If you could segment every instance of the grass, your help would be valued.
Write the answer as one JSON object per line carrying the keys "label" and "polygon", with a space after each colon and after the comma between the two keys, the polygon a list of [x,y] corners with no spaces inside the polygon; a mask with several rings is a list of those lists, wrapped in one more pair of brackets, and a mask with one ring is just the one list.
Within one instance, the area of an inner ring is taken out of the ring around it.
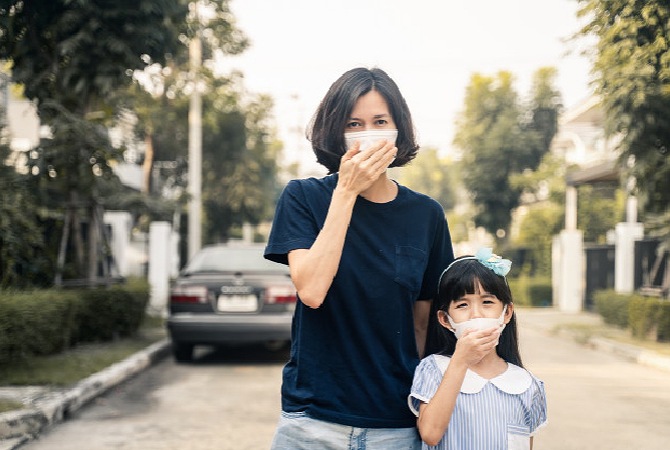
{"label": "grass", "polygon": [[23,404],[14,400],[0,399],[0,413],[6,412],[14,410],[21,409],[23,406]]}
{"label": "grass", "polygon": [[570,324],[563,324],[556,327],[553,332],[559,332],[563,329],[574,334],[574,338],[578,343],[585,344],[592,338],[597,337],[603,338],[629,345],[633,345],[666,356],[670,356],[670,342],[660,342],[650,339],[639,339],[632,337],[630,330],[622,329],[609,325],[593,325],[572,323]]}
{"label": "grass", "polygon": [[143,324],[136,336],[117,340],[111,342],[84,344],[55,355],[30,357],[4,368],[0,368],[0,386],[55,386],[59,387],[71,385],[117,362],[121,361],[136,352],[165,337],[165,330],[162,319],[151,318]]}

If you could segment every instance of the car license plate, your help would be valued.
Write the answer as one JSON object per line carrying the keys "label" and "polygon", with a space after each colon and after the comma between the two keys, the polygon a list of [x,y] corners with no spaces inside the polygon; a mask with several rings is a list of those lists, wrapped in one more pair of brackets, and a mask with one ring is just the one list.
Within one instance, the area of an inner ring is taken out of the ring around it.
{"label": "car license plate", "polygon": [[220,312],[252,312],[256,311],[258,306],[256,295],[220,295],[218,298],[217,307]]}

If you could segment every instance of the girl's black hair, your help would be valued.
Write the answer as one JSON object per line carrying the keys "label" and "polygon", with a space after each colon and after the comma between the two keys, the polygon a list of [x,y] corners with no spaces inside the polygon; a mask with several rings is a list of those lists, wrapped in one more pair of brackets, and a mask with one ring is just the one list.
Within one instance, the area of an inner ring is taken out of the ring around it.
{"label": "girl's black hair", "polygon": [[386,100],[392,117],[398,130],[396,145],[398,150],[396,159],[389,167],[398,167],[403,166],[414,159],[419,148],[415,141],[414,126],[408,106],[397,85],[381,68],[355,68],[346,72],[332,84],[316,111],[311,121],[307,134],[318,162],[327,168],[329,174],[339,171],[340,159],[346,151],[344,136],[345,128],[355,104],[360,97],[373,90],[379,93]]}
{"label": "girl's black hair", "polygon": [[[439,310],[447,312],[451,303],[467,294],[475,294],[479,284],[487,292],[495,295],[506,306],[513,302],[511,291],[505,277],[496,274],[477,260],[465,256],[456,259],[454,264],[441,276],[438,287],[437,299],[432,312],[436,316]],[[505,327],[500,337],[499,343],[496,349],[497,354],[507,362],[523,367],[519,350],[516,314],[514,312],[509,322]],[[446,329],[436,320],[432,320],[431,325],[437,327],[435,335],[439,353],[450,356],[454,353],[457,339],[451,330]]]}

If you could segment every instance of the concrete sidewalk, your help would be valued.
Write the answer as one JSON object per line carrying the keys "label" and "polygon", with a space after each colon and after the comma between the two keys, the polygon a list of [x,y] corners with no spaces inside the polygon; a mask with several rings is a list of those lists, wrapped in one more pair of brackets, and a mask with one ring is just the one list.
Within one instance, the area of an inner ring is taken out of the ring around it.
{"label": "concrete sidewalk", "polygon": [[[629,361],[651,367],[670,372],[670,343],[661,345],[668,349],[668,354],[663,354],[646,348],[641,344],[637,345],[602,336],[599,330],[610,328],[610,334],[623,335],[628,332],[604,324],[600,315],[591,312],[569,313],[561,312],[553,308],[517,308],[517,315],[519,326],[537,329],[547,333],[571,339],[594,349],[618,355]],[[586,333],[580,331],[580,329],[589,331]]]}
{"label": "concrete sidewalk", "polygon": [[30,440],[35,438],[44,430],[66,419],[71,414],[99,395],[134,376],[169,354],[169,341],[164,339],[99,372],[92,375],[69,388],[53,389],[46,387],[14,387],[0,388],[0,397],[17,401],[26,405],[25,409],[0,413],[0,450],[14,450]]}
{"label": "concrete sidewalk", "polygon": [[[111,388],[134,376],[169,354],[169,340],[164,340],[154,344],[124,360],[80,382],[68,389],[59,389],[55,390],[43,387],[9,388],[0,388],[0,397],[12,399],[22,402],[26,405],[26,409],[0,414],[0,450],[14,450],[36,437],[45,429],[67,419],[68,415]],[[630,361],[670,372],[670,356],[651,351],[641,346],[636,346],[605,338],[595,333],[585,338],[583,333],[579,332],[580,327],[591,330],[603,329],[602,318],[596,314],[584,312],[574,314],[561,312],[552,308],[517,308],[519,326],[537,329],[545,333],[573,340],[598,350],[617,354]]]}

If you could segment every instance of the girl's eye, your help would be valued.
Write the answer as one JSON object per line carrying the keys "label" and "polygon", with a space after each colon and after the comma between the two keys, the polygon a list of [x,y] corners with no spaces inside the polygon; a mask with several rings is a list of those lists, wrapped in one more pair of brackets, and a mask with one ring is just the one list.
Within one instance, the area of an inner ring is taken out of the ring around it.
{"label": "girl's eye", "polygon": [[468,306],[466,302],[458,302],[454,305],[456,309],[461,308]]}

